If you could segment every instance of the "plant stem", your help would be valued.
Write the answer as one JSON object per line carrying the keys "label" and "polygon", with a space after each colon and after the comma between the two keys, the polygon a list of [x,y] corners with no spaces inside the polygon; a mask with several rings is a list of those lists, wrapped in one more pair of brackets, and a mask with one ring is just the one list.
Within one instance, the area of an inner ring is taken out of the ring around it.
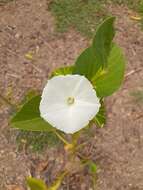
{"label": "plant stem", "polygon": [[64,177],[68,174],[68,171],[66,171],[62,173],[61,174],[53,184],[52,186],[47,189],[49,190],[55,190],[59,189],[60,186]]}
{"label": "plant stem", "polygon": [[95,190],[96,186],[96,176],[92,176],[92,181],[93,187]]}
{"label": "plant stem", "polygon": [[76,145],[80,134],[80,132],[77,132],[73,134],[72,137],[72,144]]}
{"label": "plant stem", "polygon": [[55,130],[54,131],[55,133],[59,139],[63,142],[65,143],[63,144],[69,145],[70,143],[65,139]]}

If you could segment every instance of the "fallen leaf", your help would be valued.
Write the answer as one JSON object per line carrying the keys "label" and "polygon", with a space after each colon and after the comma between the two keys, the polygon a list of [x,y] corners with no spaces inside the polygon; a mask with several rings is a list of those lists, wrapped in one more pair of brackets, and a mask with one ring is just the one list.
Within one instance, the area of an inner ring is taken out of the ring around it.
{"label": "fallen leaf", "polygon": [[25,58],[29,60],[33,60],[33,54],[30,52],[29,52],[25,54]]}
{"label": "fallen leaf", "polygon": [[129,17],[133,20],[140,21],[142,18],[138,16],[131,16]]}

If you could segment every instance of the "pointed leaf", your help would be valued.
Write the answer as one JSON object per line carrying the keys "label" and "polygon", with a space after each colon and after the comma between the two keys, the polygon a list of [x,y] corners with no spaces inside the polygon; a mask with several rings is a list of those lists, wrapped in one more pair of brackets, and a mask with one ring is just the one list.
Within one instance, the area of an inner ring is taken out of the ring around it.
{"label": "pointed leaf", "polygon": [[83,51],[79,57],[77,58],[73,72],[73,74],[78,74],[86,76],[89,80],[93,77],[94,77],[96,73],[99,69],[100,67],[103,68],[106,64],[107,66],[107,61],[112,43],[113,38],[115,33],[113,25],[114,23],[115,18],[113,17],[109,17],[111,18],[108,18],[104,21],[99,26],[94,37],[92,46]]}
{"label": "pointed leaf", "polygon": [[98,64],[102,66],[103,69],[106,65],[107,67],[107,62],[109,54],[111,49],[112,41],[114,37],[115,33],[114,26],[115,17],[110,17],[106,19],[99,25],[99,26],[96,32],[95,36],[93,40],[93,47],[96,58],[97,65]]}
{"label": "pointed leaf", "polygon": [[47,186],[46,185],[42,180],[33,178],[32,177],[28,177],[30,178],[27,178],[27,183],[30,188],[30,190],[48,190]]}
{"label": "pointed leaf", "polygon": [[95,55],[93,51],[93,49],[94,48],[90,47],[86,49],[85,49],[77,59],[75,65],[73,72],[74,74],[78,74],[83,75],[89,79],[90,80],[95,74],[99,68],[101,66],[97,63]]}
{"label": "pointed leaf", "polygon": [[34,97],[24,104],[20,111],[17,112],[15,116],[11,119],[11,126],[14,128],[18,128],[23,130],[38,131],[51,131],[55,129],[49,124],[49,123],[45,121],[40,117],[39,106],[41,98],[39,95]]}
{"label": "pointed leaf", "polygon": [[116,45],[114,44],[110,53],[110,55],[108,61],[108,66],[106,69],[102,70],[98,73],[95,76],[92,80],[92,83],[96,90],[98,97],[105,97],[110,95],[113,93],[120,87],[124,77],[125,65],[125,59],[121,49]]}

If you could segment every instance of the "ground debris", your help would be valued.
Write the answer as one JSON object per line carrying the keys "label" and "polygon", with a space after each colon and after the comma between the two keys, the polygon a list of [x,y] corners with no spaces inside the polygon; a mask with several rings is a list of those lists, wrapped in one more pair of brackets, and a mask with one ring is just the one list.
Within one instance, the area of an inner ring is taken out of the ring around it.
{"label": "ground debris", "polygon": [[7,188],[7,190],[26,190],[22,187],[17,185],[8,185]]}

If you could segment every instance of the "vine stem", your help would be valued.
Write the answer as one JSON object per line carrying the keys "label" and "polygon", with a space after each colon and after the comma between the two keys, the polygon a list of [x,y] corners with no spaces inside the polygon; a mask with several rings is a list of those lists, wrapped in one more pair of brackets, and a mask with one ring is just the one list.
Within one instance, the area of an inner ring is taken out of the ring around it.
{"label": "vine stem", "polygon": [[58,190],[61,184],[63,179],[68,173],[68,171],[65,171],[59,175],[57,179],[52,185],[52,186],[47,189],[48,190]]}
{"label": "vine stem", "polygon": [[69,145],[71,144],[65,139],[55,130],[54,131],[54,132],[57,136],[64,144]]}

